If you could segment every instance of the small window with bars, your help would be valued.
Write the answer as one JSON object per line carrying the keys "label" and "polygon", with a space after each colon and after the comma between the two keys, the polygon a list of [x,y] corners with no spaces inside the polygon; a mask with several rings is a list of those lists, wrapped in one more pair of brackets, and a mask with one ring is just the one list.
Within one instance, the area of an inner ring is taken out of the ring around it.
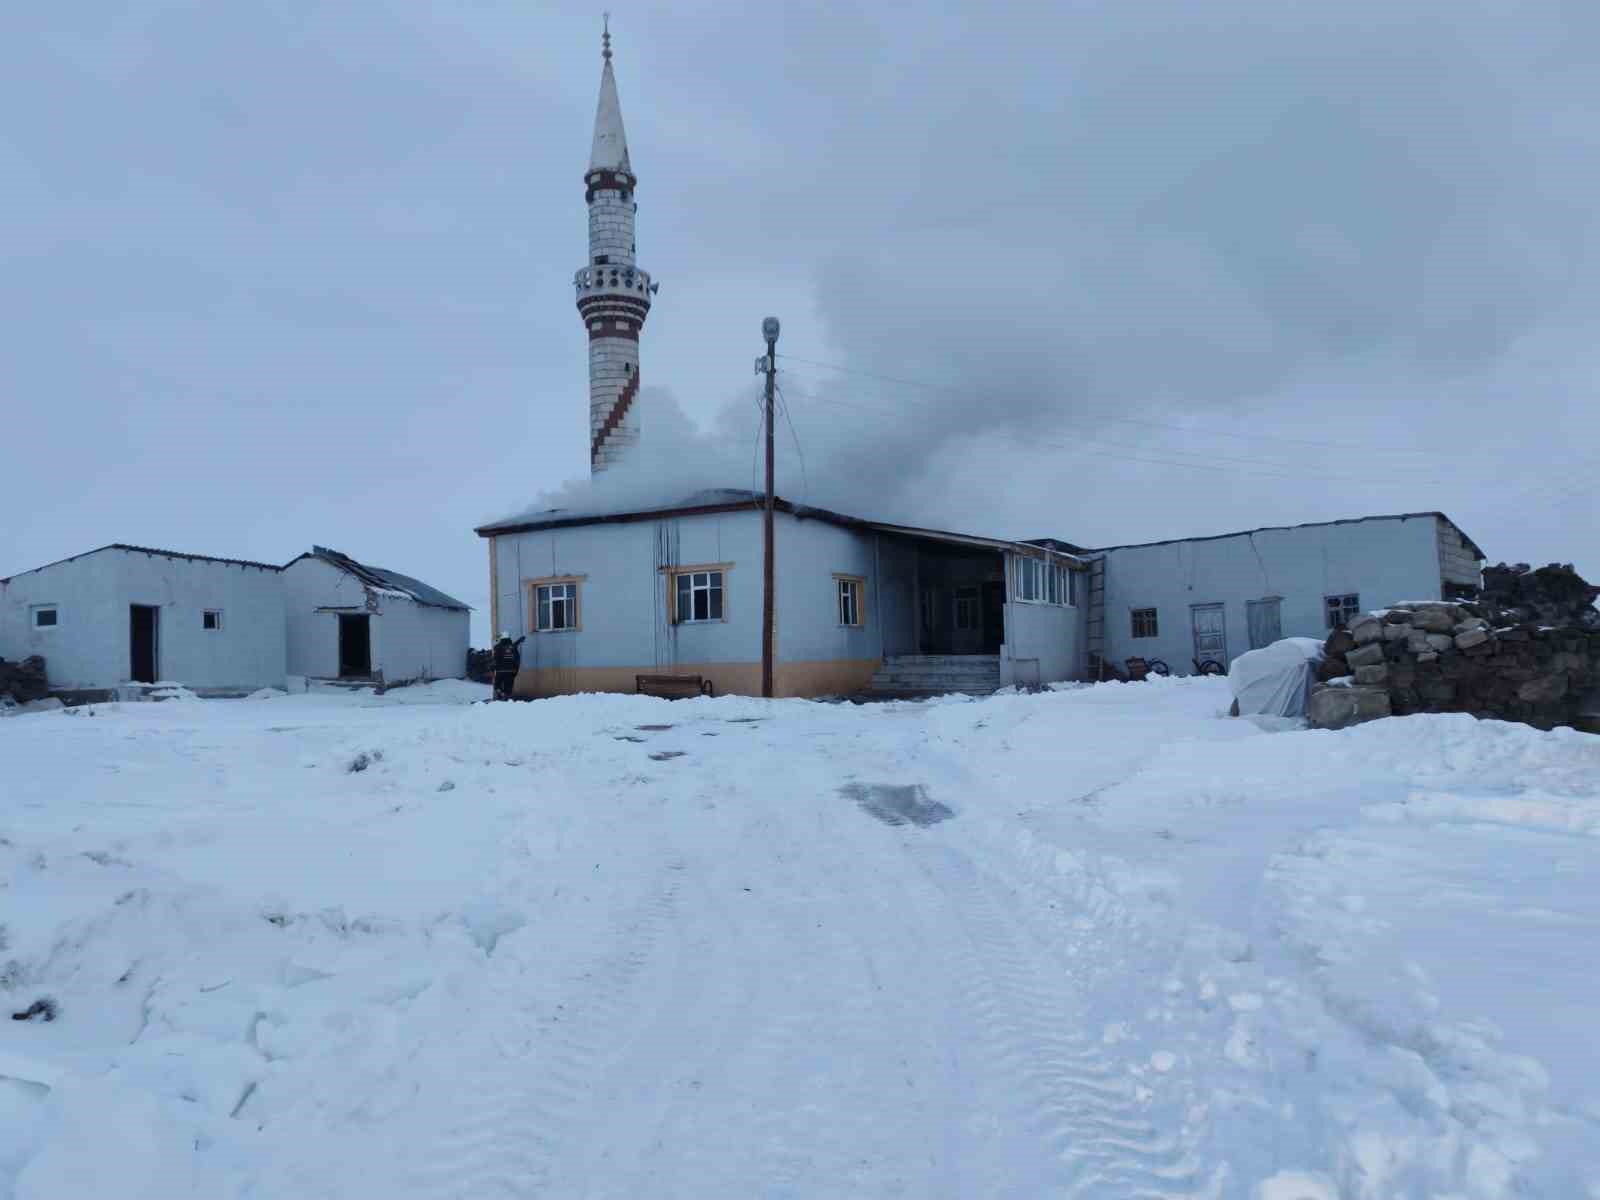
{"label": "small window with bars", "polygon": [[204,610],[202,625],[204,631],[222,631],[222,612],[218,610]]}
{"label": "small window with bars", "polygon": [[1131,610],[1131,633],[1133,638],[1153,638],[1159,636],[1157,609],[1153,608],[1141,608]]}
{"label": "small window with bars", "polygon": [[855,577],[835,576],[838,610],[838,623],[842,626],[859,628],[862,624],[861,606],[862,588],[862,580]]}
{"label": "small window with bars", "polygon": [[1327,626],[1331,630],[1345,628],[1361,611],[1359,594],[1339,594],[1325,597]]}

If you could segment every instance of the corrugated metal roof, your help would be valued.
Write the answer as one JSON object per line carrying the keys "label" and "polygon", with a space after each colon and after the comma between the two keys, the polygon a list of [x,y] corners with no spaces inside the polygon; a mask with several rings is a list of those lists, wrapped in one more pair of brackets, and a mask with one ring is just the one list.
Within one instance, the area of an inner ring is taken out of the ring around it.
{"label": "corrugated metal roof", "polygon": [[470,606],[414,578],[395,572],[362,563],[340,552],[315,545],[311,553],[300,558],[314,557],[350,574],[371,586],[396,591],[406,595],[421,605],[471,612]]}
{"label": "corrugated metal roof", "polygon": [[622,519],[693,509],[750,504],[759,499],[761,494],[745,489],[703,489],[675,501],[637,506],[554,508],[528,508],[478,526],[475,530],[480,536],[538,528]]}
{"label": "corrugated metal roof", "polygon": [[[1345,525],[1373,521],[1437,518],[1445,521],[1459,532],[1465,544],[1481,560],[1487,560],[1480,547],[1447,515],[1439,510],[1396,514],[1382,514],[1317,522],[1308,522],[1294,525],[1270,526],[1221,534],[1165,539],[1157,541],[1098,547],[1084,552],[1097,554],[1115,550],[1141,548],[1242,537],[1260,533]],[[1038,539],[1039,543],[1055,541],[1055,539]]]}
{"label": "corrugated metal roof", "polygon": [[[529,510],[477,528],[479,536],[596,524],[628,522],[673,515],[700,515],[758,507],[765,495],[746,489],[705,489],[671,503],[616,510],[547,509]],[[798,518],[821,520],[848,528],[998,550],[1019,549],[1061,552],[1057,547],[1036,545],[1013,539],[999,539],[926,528],[882,523],[826,509],[797,504],[775,496],[775,511],[790,513]]]}

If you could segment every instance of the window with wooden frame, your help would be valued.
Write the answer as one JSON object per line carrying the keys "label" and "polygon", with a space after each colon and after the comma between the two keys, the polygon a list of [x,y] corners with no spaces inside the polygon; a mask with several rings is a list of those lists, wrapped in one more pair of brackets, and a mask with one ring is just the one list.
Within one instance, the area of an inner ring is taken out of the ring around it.
{"label": "window with wooden frame", "polygon": [[834,577],[836,588],[838,619],[839,626],[858,628],[863,625],[863,615],[864,578],[835,573]]}
{"label": "window with wooden frame", "polygon": [[1133,638],[1153,638],[1159,636],[1158,627],[1157,609],[1152,608],[1131,609],[1131,634]]}
{"label": "window with wooden frame", "polygon": [[537,633],[575,632],[581,630],[580,587],[583,577],[567,576],[530,581],[529,586],[531,612],[529,626],[530,630]]}
{"label": "window with wooden frame", "polygon": [[676,624],[684,624],[718,622],[726,620],[725,583],[727,563],[702,567],[674,568],[670,571],[671,585],[669,592],[672,622]]}

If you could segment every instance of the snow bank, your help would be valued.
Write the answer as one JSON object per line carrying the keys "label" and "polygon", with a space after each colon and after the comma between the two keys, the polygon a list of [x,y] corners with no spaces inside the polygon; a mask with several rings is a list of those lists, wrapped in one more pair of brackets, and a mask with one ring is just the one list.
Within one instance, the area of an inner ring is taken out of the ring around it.
{"label": "snow bank", "polygon": [[1600,739],[1450,716],[1400,718],[1333,733],[1227,719],[1228,681],[1167,679],[943,703],[864,706],[590,695],[530,704],[470,704],[488,689],[452,681],[376,694],[289,695],[261,704],[102,705],[70,718],[0,726],[0,994],[15,1012],[48,995],[57,1019],[0,1022],[0,1196],[483,1195],[504,1184],[542,1195],[1202,1195],[1277,1200],[1593,1196],[1600,1165],[1600,1040],[1592,1036],[1592,962],[1600,937]]}

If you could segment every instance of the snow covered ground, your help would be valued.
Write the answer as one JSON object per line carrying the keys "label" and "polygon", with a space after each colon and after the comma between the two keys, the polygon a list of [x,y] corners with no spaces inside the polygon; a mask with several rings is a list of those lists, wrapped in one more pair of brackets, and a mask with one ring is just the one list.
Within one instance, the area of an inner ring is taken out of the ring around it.
{"label": "snow covered ground", "polygon": [[392,693],[113,705],[0,720],[0,998],[11,1012],[53,997],[56,1020],[0,1021],[0,1198],[349,1197],[1247,1197],[1251,1200],[1600,1198],[1600,738],[1439,716],[1394,719],[1334,734],[1224,718],[1226,681],[1172,680],[966,701],[870,706],[609,696],[471,706],[483,690],[459,683]]}

